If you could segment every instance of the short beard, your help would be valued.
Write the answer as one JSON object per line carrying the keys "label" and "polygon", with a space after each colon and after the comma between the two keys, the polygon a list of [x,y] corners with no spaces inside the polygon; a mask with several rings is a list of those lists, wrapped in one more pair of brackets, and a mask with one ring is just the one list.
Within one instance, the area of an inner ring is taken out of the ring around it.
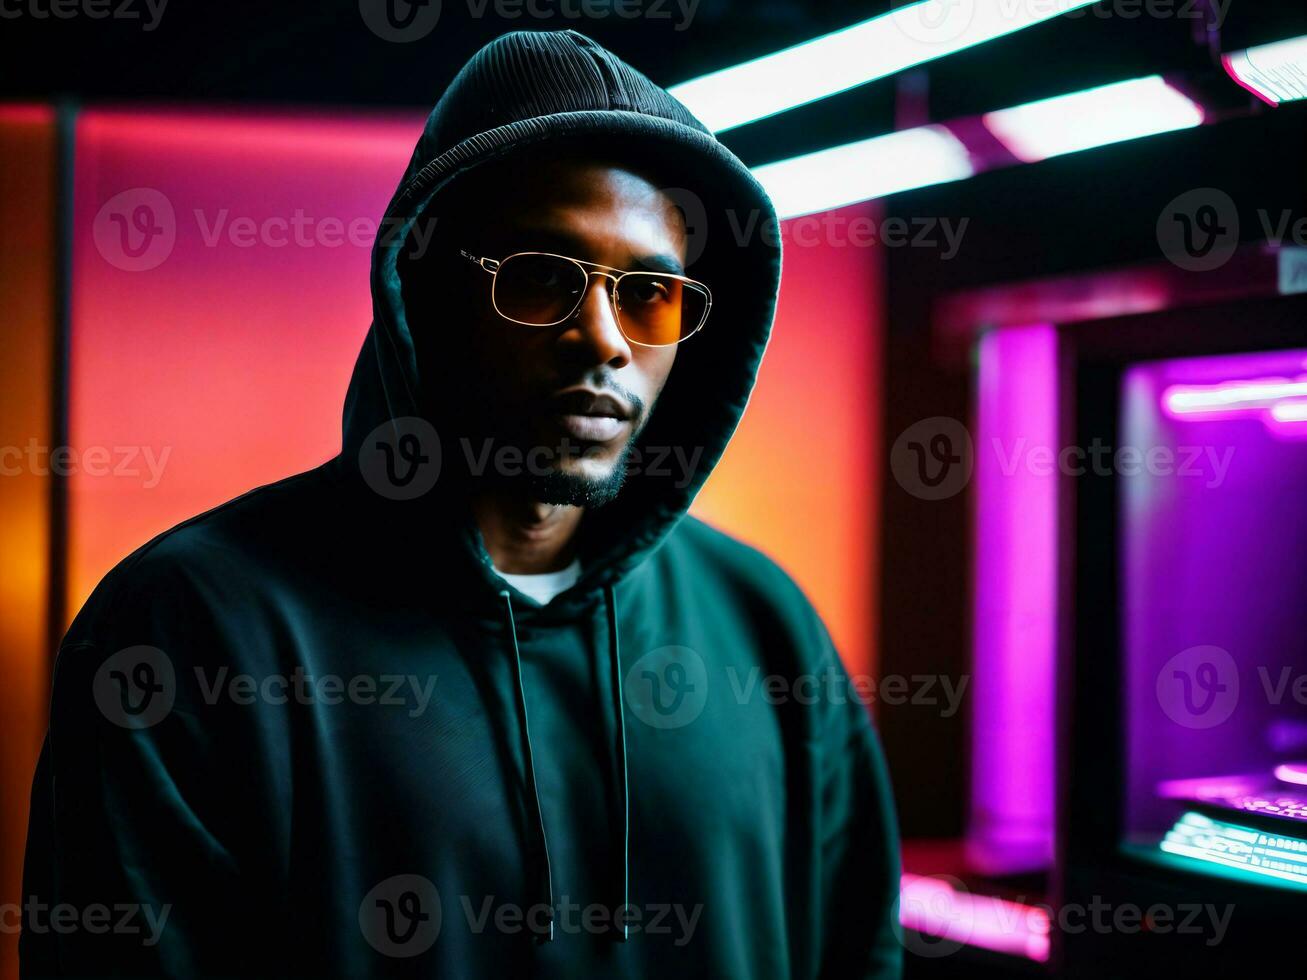
{"label": "short beard", "polygon": [[543,473],[529,473],[525,478],[532,499],[545,504],[595,508],[604,506],[616,499],[626,479],[632,443],[628,443],[608,474],[599,478],[592,478],[570,473],[557,469],[551,469]]}

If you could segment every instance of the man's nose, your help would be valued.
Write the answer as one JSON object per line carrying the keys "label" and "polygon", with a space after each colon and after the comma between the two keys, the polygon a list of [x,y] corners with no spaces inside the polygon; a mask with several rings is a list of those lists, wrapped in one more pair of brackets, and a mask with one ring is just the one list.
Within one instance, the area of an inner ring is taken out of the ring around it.
{"label": "man's nose", "polygon": [[591,274],[580,306],[567,324],[567,328],[558,340],[569,347],[572,353],[592,364],[606,364],[618,369],[630,362],[632,355],[631,349],[617,322],[610,290],[613,280],[601,274]]}

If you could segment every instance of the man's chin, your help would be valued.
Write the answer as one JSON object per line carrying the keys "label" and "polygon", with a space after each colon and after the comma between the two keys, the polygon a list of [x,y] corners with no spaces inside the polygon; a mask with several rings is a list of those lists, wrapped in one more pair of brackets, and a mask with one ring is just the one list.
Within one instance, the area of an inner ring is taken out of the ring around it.
{"label": "man's chin", "polygon": [[617,496],[625,480],[627,470],[625,455],[604,470],[593,467],[552,467],[545,471],[528,475],[532,498],[545,504],[590,507],[600,507],[612,502]]}

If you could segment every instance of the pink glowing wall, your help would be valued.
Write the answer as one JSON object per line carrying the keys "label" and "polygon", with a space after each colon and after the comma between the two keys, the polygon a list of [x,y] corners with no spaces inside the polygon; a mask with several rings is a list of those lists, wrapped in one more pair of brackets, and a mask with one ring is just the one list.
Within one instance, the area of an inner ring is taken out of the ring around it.
{"label": "pink glowing wall", "polygon": [[338,449],[340,409],[351,366],[370,320],[368,222],[375,226],[407,162],[422,117],[375,118],[96,110],[82,113],[77,124],[70,430],[79,465],[70,477],[70,607],[75,610],[111,565],[161,530],[251,488],[318,464]]}

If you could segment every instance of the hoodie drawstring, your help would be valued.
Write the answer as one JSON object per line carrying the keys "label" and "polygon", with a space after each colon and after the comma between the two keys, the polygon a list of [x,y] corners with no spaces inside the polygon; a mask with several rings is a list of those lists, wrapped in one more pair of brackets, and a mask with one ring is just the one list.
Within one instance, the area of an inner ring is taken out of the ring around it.
{"label": "hoodie drawstring", "polygon": [[540,802],[528,716],[518,640],[510,595],[508,591],[501,591],[501,595],[506,602],[509,630],[512,640],[513,662],[516,684],[516,702],[523,735],[527,782],[534,810],[537,839],[537,852],[542,862],[537,871],[538,879],[542,884],[544,903],[548,910],[548,933],[536,936],[539,942],[553,941],[554,933],[554,908],[552,874],[542,806]]}
{"label": "hoodie drawstring", "polygon": [[[630,793],[620,651],[620,641],[614,587],[608,584],[605,589],[609,641],[609,648],[617,739],[615,753],[621,790],[621,812],[620,819],[622,860],[619,913],[622,917],[622,926],[616,938],[624,942],[629,938],[629,926],[626,922],[630,888]],[[527,785],[533,810],[536,835],[536,851],[541,863],[536,872],[543,896],[541,901],[548,909],[548,934],[537,934],[537,942],[549,942],[554,938],[554,906],[552,873],[543,810],[540,800],[527,709],[520,651],[510,593],[506,589],[499,594],[504,599],[512,644],[517,710],[523,735]]]}
{"label": "hoodie drawstring", "polygon": [[629,902],[630,878],[630,794],[623,692],[623,680],[620,656],[620,641],[614,587],[610,584],[605,589],[610,641],[610,656],[617,735],[617,758],[621,788],[622,870],[620,912],[622,919],[620,940],[624,942],[629,938],[627,906]]}

